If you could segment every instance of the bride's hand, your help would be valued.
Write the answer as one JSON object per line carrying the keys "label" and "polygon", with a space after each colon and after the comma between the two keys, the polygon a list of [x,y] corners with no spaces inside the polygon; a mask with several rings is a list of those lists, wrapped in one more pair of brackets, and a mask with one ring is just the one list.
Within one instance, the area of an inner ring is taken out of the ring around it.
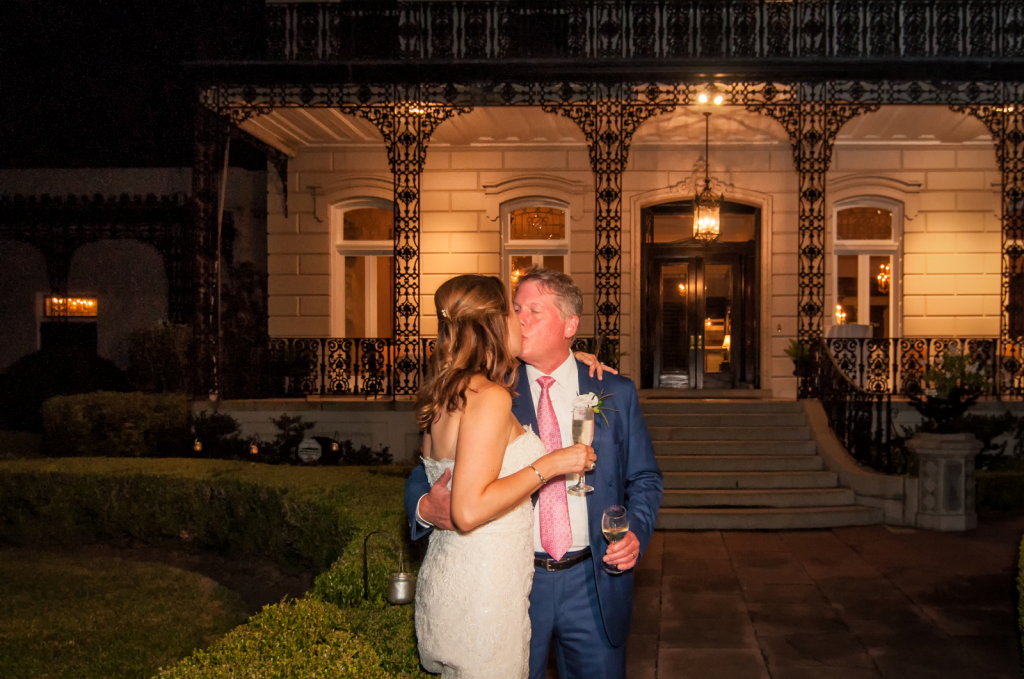
{"label": "bride's hand", "polygon": [[603,377],[603,372],[606,371],[617,375],[618,371],[611,367],[600,363],[595,355],[583,352],[574,352],[575,359],[590,367],[589,374],[593,378],[596,372],[597,379],[601,381]]}
{"label": "bride's hand", "polygon": [[593,448],[584,444],[576,444],[569,447],[553,451],[541,459],[545,461],[545,478],[549,479],[570,473],[577,474],[592,470],[596,462],[596,455]]}

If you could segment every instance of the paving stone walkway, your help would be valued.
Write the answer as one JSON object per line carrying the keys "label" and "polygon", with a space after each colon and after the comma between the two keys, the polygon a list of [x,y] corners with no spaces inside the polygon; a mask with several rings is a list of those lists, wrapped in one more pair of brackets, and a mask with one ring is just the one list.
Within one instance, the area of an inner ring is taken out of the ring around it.
{"label": "paving stone walkway", "polygon": [[919,679],[987,679],[1020,677],[1020,658],[1016,638],[1015,583],[1017,545],[1024,527],[1024,518],[984,520],[977,530],[959,535],[877,526],[794,532],[658,532],[638,569],[633,634],[629,642],[628,679]]}

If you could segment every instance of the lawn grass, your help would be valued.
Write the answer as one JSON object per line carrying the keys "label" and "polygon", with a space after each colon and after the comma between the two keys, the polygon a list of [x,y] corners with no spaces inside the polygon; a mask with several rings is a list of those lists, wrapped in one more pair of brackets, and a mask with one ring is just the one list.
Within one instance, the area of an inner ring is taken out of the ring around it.
{"label": "lawn grass", "polygon": [[83,679],[152,677],[161,666],[170,666],[199,647],[205,647],[247,618],[242,599],[203,576],[161,564],[134,562],[116,558],[8,548],[0,550],[0,677],[7,679]]}

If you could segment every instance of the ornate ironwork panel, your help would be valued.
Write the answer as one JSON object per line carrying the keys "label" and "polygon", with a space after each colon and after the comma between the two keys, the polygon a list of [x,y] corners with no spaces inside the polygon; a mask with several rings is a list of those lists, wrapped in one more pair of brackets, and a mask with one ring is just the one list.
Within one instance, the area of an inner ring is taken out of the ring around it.
{"label": "ornate ironwork panel", "polygon": [[595,332],[599,339],[600,358],[617,368],[620,327],[622,174],[626,168],[630,141],[634,132],[646,120],[657,113],[671,111],[675,103],[649,103],[629,94],[629,90],[620,86],[611,88],[594,85],[586,94],[586,103],[570,103],[544,106],[544,110],[557,113],[571,119],[580,127],[589,144],[591,165],[595,175]]}
{"label": "ornate ironwork panel", "polygon": [[982,121],[991,132],[996,148],[996,155],[1002,177],[1002,206],[1001,308],[1000,335],[1005,355],[1004,362],[1008,370],[999,377],[1010,380],[1008,386],[1017,384],[1012,377],[1020,373],[1021,357],[1024,347],[1024,85],[1014,83],[1007,86],[1003,105],[982,105],[952,106],[953,110],[968,113]]}
{"label": "ornate ironwork panel", "polygon": [[[747,109],[768,115],[783,125],[790,138],[798,180],[799,215],[798,236],[798,340],[808,346],[823,337],[823,324],[825,305],[825,222],[826,175],[830,165],[834,142],[842,125],[855,116],[879,108],[878,104],[859,103],[842,96],[832,84],[796,86],[790,90],[797,100],[779,104],[752,103],[747,105]],[[811,382],[804,377],[800,386],[801,396],[810,395]]]}
{"label": "ornate ironwork panel", "polygon": [[405,97],[386,105],[341,105],[341,111],[369,120],[380,130],[387,148],[389,162],[394,178],[395,227],[394,232],[395,280],[394,286],[395,304],[394,346],[395,354],[394,394],[411,395],[418,393],[420,370],[419,348],[420,290],[419,248],[420,234],[420,184],[430,136],[440,123],[453,116],[471,110],[467,107],[427,103],[415,97]]}
{"label": "ornate ironwork panel", "polygon": [[809,63],[831,58],[869,60],[967,58],[1013,58],[1021,55],[1024,41],[1024,2],[1014,0],[804,0],[766,2],[759,0],[534,0],[513,3],[506,0],[392,2],[351,1],[272,3],[266,5],[267,55],[274,60],[354,62],[378,59],[429,60],[484,60],[546,58],[585,60],[676,58],[740,60],[761,57],[793,59]]}

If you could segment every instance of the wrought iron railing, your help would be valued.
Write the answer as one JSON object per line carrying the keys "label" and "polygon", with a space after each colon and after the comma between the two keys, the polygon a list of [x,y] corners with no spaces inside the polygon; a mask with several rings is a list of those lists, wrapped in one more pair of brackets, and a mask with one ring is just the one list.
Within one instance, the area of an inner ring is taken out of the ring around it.
{"label": "wrought iron railing", "polygon": [[897,455],[893,445],[893,423],[892,394],[887,391],[869,392],[851,380],[846,371],[835,359],[827,346],[823,343],[814,348],[816,373],[813,380],[825,411],[831,428],[849,453],[859,462],[877,471],[885,473],[904,473],[906,469],[902,459]]}
{"label": "wrought iron railing", "polygon": [[940,365],[945,355],[952,353],[969,355],[976,359],[978,367],[992,383],[991,396],[1014,397],[1024,395],[1024,361],[1022,357],[1022,342],[1008,342],[992,338],[829,338],[824,340],[824,344],[839,370],[858,388],[871,393],[884,393],[903,396],[916,390],[923,374],[929,365]]}
{"label": "wrought iron railing", "polygon": [[[399,356],[393,340],[376,338],[273,338],[270,343],[270,355],[267,369],[270,374],[263,382],[266,386],[260,397],[346,396],[383,397],[394,397],[395,371]],[[419,370],[421,379],[427,372],[436,343],[434,338],[421,338]],[[592,352],[595,344],[594,339],[581,337],[574,340],[573,350]]]}
{"label": "wrought iron railing", "polygon": [[1020,0],[538,0],[475,0],[304,2],[266,2],[268,57],[276,60],[344,62],[398,59],[468,61],[549,58],[583,60],[703,59],[730,60],[789,59],[812,62],[825,58],[847,59],[1012,58],[1024,56],[1024,3]]}

